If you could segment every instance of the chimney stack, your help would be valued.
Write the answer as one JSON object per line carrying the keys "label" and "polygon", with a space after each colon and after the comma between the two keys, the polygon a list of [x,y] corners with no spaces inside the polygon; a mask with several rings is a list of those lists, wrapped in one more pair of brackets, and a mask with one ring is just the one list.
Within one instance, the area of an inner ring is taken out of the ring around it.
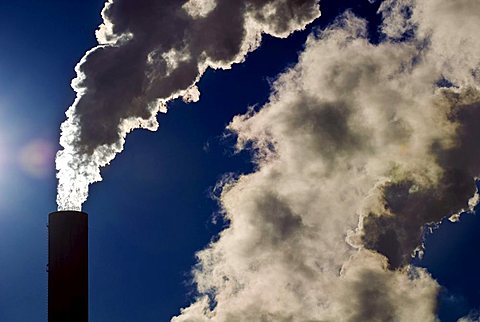
{"label": "chimney stack", "polygon": [[49,214],[48,236],[48,322],[88,322],[88,217],[86,213],[77,211],[58,211]]}

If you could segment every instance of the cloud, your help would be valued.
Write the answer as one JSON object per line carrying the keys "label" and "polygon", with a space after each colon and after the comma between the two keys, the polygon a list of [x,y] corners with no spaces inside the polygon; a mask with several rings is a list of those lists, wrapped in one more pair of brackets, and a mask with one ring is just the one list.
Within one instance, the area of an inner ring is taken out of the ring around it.
{"label": "cloud", "polygon": [[100,168],[107,165],[123,148],[127,133],[137,128],[158,130],[157,112],[165,112],[167,101],[180,97],[187,101],[198,101],[200,93],[195,85],[207,68],[229,69],[232,64],[242,62],[247,53],[259,47],[262,33],[284,38],[292,32],[303,28],[320,15],[318,0],[283,0],[211,1],[143,0],[139,1],[109,0],[102,11],[104,22],[97,31],[98,46],[87,52],[76,68],[77,78],[72,81],[72,86],[77,93],[76,100],[66,113],[67,119],[61,126],[62,132],[60,142],[63,148],[57,155],[57,176],[59,180],[57,202],[60,209],[79,209],[87,197],[89,184],[101,180]]}
{"label": "cloud", "polygon": [[460,0],[456,1],[442,0],[427,0],[423,1],[407,0],[388,0],[383,2],[380,11],[384,14],[386,21],[382,30],[386,31],[387,35],[393,38],[400,38],[407,30],[415,30],[418,38],[427,41],[431,50],[428,52],[430,62],[435,63],[445,77],[460,85],[466,85],[474,83],[478,86],[480,81],[479,75],[480,61],[480,43],[478,39],[478,21],[480,17],[480,2],[473,0]]}
{"label": "cloud", "polygon": [[446,91],[444,99],[451,108],[448,118],[456,126],[452,146],[442,147],[435,142],[431,143],[431,152],[435,157],[436,164],[442,168],[442,174],[436,183],[427,187],[419,187],[414,180],[407,178],[387,183],[382,188],[382,201],[383,205],[382,215],[371,214],[365,218],[363,224],[364,234],[363,243],[370,248],[375,249],[388,257],[393,268],[407,264],[413,251],[422,241],[422,232],[425,224],[436,223],[446,216],[454,215],[473,207],[469,200],[476,195],[475,179],[480,173],[480,150],[476,142],[480,136],[477,124],[480,119],[480,91],[468,89],[460,93]]}
{"label": "cloud", "polygon": [[[198,264],[193,272],[199,295],[196,301],[173,318],[173,322],[198,321],[436,321],[436,302],[439,286],[426,271],[409,265],[412,254],[422,243],[422,230],[426,225],[468,209],[476,192],[474,181],[479,171],[480,151],[477,145],[480,99],[479,85],[474,72],[479,60],[463,60],[479,42],[471,32],[474,28],[463,30],[458,22],[462,11],[455,12],[442,0],[430,0],[425,2],[387,1],[382,5],[384,39],[378,46],[369,42],[365,21],[347,12],[326,30],[314,32],[308,39],[298,64],[278,77],[273,86],[269,102],[258,111],[236,116],[227,129],[237,135],[237,149],[251,148],[255,151],[256,171],[224,182],[220,202],[229,226],[206,248],[198,253]],[[450,37],[454,43],[471,41],[473,47],[453,46],[444,42]],[[480,20],[471,19],[477,28]],[[436,19],[443,19],[441,27]]]}
{"label": "cloud", "polygon": [[[480,151],[476,143],[480,113],[479,69],[480,41],[477,36],[480,11],[476,0],[385,0],[381,6],[383,40],[377,45],[369,42],[365,21],[348,12],[325,30],[318,30],[309,37],[298,64],[281,75],[273,85],[269,102],[259,111],[236,116],[227,128],[237,136],[237,149],[253,148],[257,171],[224,181],[220,202],[229,226],[205,249],[197,254],[198,264],[193,273],[200,296],[171,321],[276,321],[435,321],[436,298],[439,287],[426,271],[409,265],[412,252],[422,244],[422,227],[472,207],[475,194],[474,180],[479,172]],[[137,128],[157,130],[156,114],[167,110],[168,101],[177,98],[195,102],[201,95],[195,84],[208,67],[226,69],[243,61],[247,53],[259,47],[262,33],[284,38],[320,16],[317,0],[186,1],[112,0],[107,2],[102,13],[104,22],[97,31],[98,46],[87,52],[76,68],[77,78],[71,82],[77,96],[62,125],[61,150],[57,155],[59,190],[57,201],[60,209],[80,209],[87,196],[89,184],[101,180],[100,168],[107,165],[123,148],[126,134]]]}
{"label": "cloud", "polygon": [[461,318],[456,322],[476,322],[480,321],[480,314],[478,311],[474,310],[467,315],[467,316]]}

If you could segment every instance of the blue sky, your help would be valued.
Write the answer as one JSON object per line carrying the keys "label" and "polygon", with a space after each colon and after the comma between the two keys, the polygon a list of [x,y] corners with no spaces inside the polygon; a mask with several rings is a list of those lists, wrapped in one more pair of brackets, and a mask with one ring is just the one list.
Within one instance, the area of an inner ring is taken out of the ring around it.
{"label": "blue sky", "polygon": [[[313,26],[325,26],[347,7],[372,21],[372,39],[376,39],[374,24],[379,19],[374,14],[378,5],[367,2],[343,1],[340,8],[327,1],[322,1],[322,16],[304,31],[295,33],[287,39],[264,38],[261,48],[248,55],[246,62],[226,71],[207,71],[199,83],[201,98],[198,103],[188,104],[178,101],[171,103],[169,113],[159,115],[160,129],[157,133],[137,129],[127,139],[125,150],[102,172],[104,181],[93,185],[83,210],[89,213],[90,253],[90,321],[167,321],[192,301],[195,292],[190,282],[190,271],[195,262],[194,253],[203,248],[226,225],[220,220],[213,222],[219,206],[210,195],[217,181],[226,173],[249,173],[253,168],[249,151],[234,154],[234,137],[224,137],[225,127],[235,115],[246,113],[248,106],[261,106],[268,98],[271,81],[281,72],[296,63],[298,54]],[[55,1],[43,2],[29,0],[0,3],[0,177],[0,322],[46,321],[47,303],[47,231],[46,226],[48,213],[55,210],[56,182],[52,154],[58,149],[59,125],[64,119],[64,112],[75,97],[69,81],[75,76],[73,68],[86,51],[95,45],[94,31],[100,22],[101,1]],[[427,268],[445,289],[441,294],[439,312],[442,321],[455,321],[480,305],[479,261],[478,257],[480,218],[467,214],[460,223],[443,222],[435,232],[427,236],[425,258],[414,263]]]}

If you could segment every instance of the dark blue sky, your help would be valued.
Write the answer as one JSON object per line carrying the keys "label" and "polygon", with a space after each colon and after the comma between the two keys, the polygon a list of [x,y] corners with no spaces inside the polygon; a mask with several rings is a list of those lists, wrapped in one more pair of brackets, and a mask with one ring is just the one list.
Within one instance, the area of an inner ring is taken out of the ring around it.
{"label": "dark blue sky", "polygon": [[[213,223],[212,218],[218,209],[210,194],[216,182],[227,172],[244,173],[252,170],[249,152],[233,153],[234,138],[223,137],[225,127],[233,116],[245,112],[248,106],[261,105],[268,97],[270,81],[279,73],[294,63],[312,26],[307,31],[295,33],[287,41],[265,37],[261,48],[247,57],[247,62],[228,71],[208,71],[198,85],[202,94],[200,102],[188,105],[178,101],[171,104],[168,114],[159,116],[160,130],[155,133],[139,130],[128,136],[125,149],[103,173],[104,181],[93,185],[84,209],[90,214],[90,321],[166,321],[189,303],[194,293],[189,281],[189,272],[195,262],[194,253],[204,247],[223,226],[222,222]],[[47,321],[47,274],[45,270],[47,259],[47,214],[56,209],[53,154],[58,148],[59,126],[64,117],[64,112],[74,99],[74,93],[69,84],[74,75],[74,67],[85,51],[95,45],[94,31],[99,23],[103,0],[68,1],[52,0],[47,2],[28,0],[22,1],[0,2],[0,165],[0,322]],[[439,312],[442,321],[454,321],[480,305],[480,288],[478,251],[480,220],[478,216],[468,215],[458,224],[444,222],[436,232],[427,238],[425,258],[416,264],[426,267],[445,288],[441,296]],[[315,22],[316,26],[324,26],[347,7],[370,19],[373,40],[377,40],[375,23],[379,20],[374,14],[378,5],[363,1],[322,1],[322,17]]]}

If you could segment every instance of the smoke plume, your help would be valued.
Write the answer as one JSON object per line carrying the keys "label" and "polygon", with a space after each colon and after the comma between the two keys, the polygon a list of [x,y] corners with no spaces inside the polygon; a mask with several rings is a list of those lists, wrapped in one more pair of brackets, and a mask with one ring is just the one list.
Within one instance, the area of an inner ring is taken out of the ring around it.
{"label": "smoke plume", "polygon": [[[436,302],[439,286],[426,270],[410,265],[412,254],[422,251],[423,229],[445,217],[456,220],[460,212],[471,209],[479,200],[474,182],[480,171],[479,121],[480,117],[480,2],[476,0],[384,0],[378,12],[383,18],[380,43],[370,42],[366,21],[347,11],[326,29],[314,31],[309,37],[296,65],[277,77],[268,102],[259,110],[236,116],[227,128],[237,136],[237,149],[253,149],[257,166],[254,172],[219,182],[222,190],[219,200],[228,227],[198,255],[198,264],[192,272],[199,295],[172,322],[290,322],[323,321],[436,321]],[[190,0],[186,2],[174,0],[110,0],[102,12],[104,22],[97,31],[98,46],[88,52],[77,66],[77,77],[72,83],[78,97],[67,112],[67,120],[62,124],[61,149],[57,156],[59,209],[80,209],[87,196],[89,184],[101,180],[100,168],[108,164],[123,147],[126,134],[135,128],[158,129],[156,114],[166,111],[169,100],[180,98],[188,102],[198,100],[200,94],[195,84],[208,67],[227,69],[245,59],[246,54],[259,46],[262,33],[284,38],[320,16],[317,0]]]}
{"label": "smoke plume", "polygon": [[60,144],[63,148],[56,157],[58,184],[57,204],[59,209],[79,210],[87,197],[89,184],[101,180],[100,168],[106,166],[123,148],[127,133],[138,127],[155,131],[159,126],[156,119],[157,112],[166,112],[168,101],[179,97],[188,102],[198,100],[200,94],[196,84],[207,68],[229,69],[232,64],[242,62],[247,53],[259,47],[262,33],[284,38],[294,31],[301,29],[320,15],[317,0],[249,0],[245,1],[211,0],[192,0],[188,1],[170,0],[108,0],[102,12],[103,22],[96,34],[99,45],[86,53],[76,68],[77,76],[71,83],[77,94],[76,100],[66,113],[68,119],[62,124]]}
{"label": "smoke plume", "polygon": [[347,12],[327,29],[312,32],[297,65],[280,75],[274,84],[268,103],[259,110],[235,117],[227,128],[238,137],[237,149],[251,148],[255,151],[256,171],[222,183],[220,202],[228,227],[208,247],[197,254],[198,264],[193,273],[199,295],[196,300],[171,321],[267,322],[347,321],[436,321],[436,302],[439,286],[426,271],[409,264],[414,251],[421,251],[423,229],[445,217],[456,218],[460,212],[471,209],[477,202],[475,180],[480,171],[479,123],[480,119],[480,40],[476,34],[480,27],[480,8],[477,0],[386,0],[381,5],[379,14],[383,15],[382,40],[376,45],[368,40],[367,22]]}

